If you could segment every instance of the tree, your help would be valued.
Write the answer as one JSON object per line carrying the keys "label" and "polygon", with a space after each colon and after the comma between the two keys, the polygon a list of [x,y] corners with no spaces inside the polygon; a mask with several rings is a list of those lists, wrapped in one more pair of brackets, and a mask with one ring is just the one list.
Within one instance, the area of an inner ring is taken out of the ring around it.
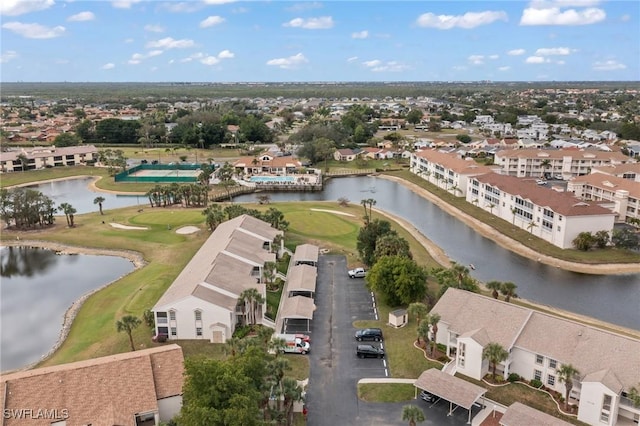
{"label": "tree", "polygon": [[498,299],[499,295],[499,291],[501,291],[502,287],[502,282],[493,280],[488,282],[487,282],[486,286],[488,289],[492,290],[492,296],[494,299]]}
{"label": "tree", "polygon": [[61,203],[58,208],[58,210],[64,213],[69,227],[73,227],[75,226],[74,221],[74,216],[77,211],[75,208],[68,203]]}
{"label": "tree", "polygon": [[456,139],[462,143],[467,144],[471,142],[472,140],[472,139],[469,135],[463,134],[458,134],[457,136],[456,134]]}
{"label": "tree", "polygon": [[593,246],[594,242],[594,235],[590,232],[580,232],[572,242],[575,247],[579,250],[584,251],[588,251]]}
{"label": "tree", "polygon": [[627,228],[621,229],[614,229],[612,233],[611,239],[611,243],[617,248],[633,249],[637,249],[640,245],[640,237],[637,233],[632,230]]}
{"label": "tree", "polygon": [[143,322],[139,318],[131,315],[126,315],[116,322],[116,326],[117,332],[124,332],[128,335],[132,351],[135,351],[135,347],[132,335],[134,329],[135,329]]}
{"label": "tree", "polygon": [[328,169],[327,161],[333,154],[336,149],[335,144],[332,140],[325,138],[320,138],[314,142],[316,146],[315,149],[317,156],[325,162],[325,171],[329,170]]}
{"label": "tree", "polygon": [[274,262],[265,262],[263,268],[263,279],[268,289],[271,286],[276,275],[276,263]]}
{"label": "tree", "polygon": [[275,208],[271,207],[267,211],[262,218],[267,222],[274,228],[283,231],[287,229],[289,224],[284,218],[284,214],[279,210]]}
{"label": "tree", "polygon": [[402,421],[409,421],[409,426],[414,426],[418,423],[424,422],[426,419],[422,410],[418,407],[414,405],[409,404],[403,406],[402,415]]}
{"label": "tree", "polygon": [[407,309],[407,313],[408,313],[410,317],[415,317],[416,322],[417,326],[417,343],[420,343],[420,339],[421,335],[420,331],[421,319],[425,317],[428,313],[428,306],[423,303],[419,302],[414,302],[409,305]]}
{"label": "tree", "polygon": [[105,198],[100,196],[97,196],[93,201],[94,205],[96,205],[96,203],[99,207],[100,214],[103,215],[103,203],[105,202]]}
{"label": "tree", "polygon": [[[364,207],[364,211],[365,215],[364,217],[365,221],[365,224],[369,224],[372,219],[372,207],[378,202],[374,199],[370,198],[366,199],[362,199],[360,204]],[[368,211],[367,209],[368,206]]]}
{"label": "tree", "polygon": [[295,379],[288,377],[284,377],[281,384],[282,394],[283,399],[284,423],[288,426],[293,424],[293,410],[295,402],[300,402],[304,400],[304,391]]}
{"label": "tree", "polygon": [[360,257],[365,264],[369,266],[373,265],[375,260],[375,251],[378,238],[390,234],[398,234],[393,230],[391,229],[391,225],[388,221],[376,219],[371,221],[360,228],[357,240],[357,249]]}
{"label": "tree", "polygon": [[416,343],[420,345],[420,338],[425,342],[425,348],[430,348],[429,339],[430,325],[427,317],[426,319],[422,319],[418,324],[416,332],[417,332]]}
{"label": "tree", "polygon": [[426,319],[431,329],[432,334],[431,345],[431,356],[434,356],[437,345],[437,341],[438,323],[440,322],[441,316],[437,313],[430,313]]}
{"label": "tree", "polygon": [[565,410],[568,410],[568,405],[569,395],[573,386],[573,378],[581,373],[577,369],[570,364],[562,364],[556,373],[559,382],[564,383],[565,387]]}
{"label": "tree", "polygon": [[630,399],[634,407],[640,407],[640,394],[639,387],[640,389],[640,384],[639,382],[638,386],[632,386],[627,394],[628,399]]}
{"label": "tree", "polygon": [[396,234],[388,234],[382,236],[377,239],[374,254],[374,262],[385,256],[399,256],[411,259],[413,258],[408,241],[402,237]]}
{"label": "tree", "polygon": [[57,147],[64,147],[75,146],[80,145],[82,141],[80,137],[75,134],[71,133],[60,133],[54,140],[54,145]]}
{"label": "tree", "polygon": [[235,171],[233,167],[229,162],[225,162],[225,164],[218,170],[217,175],[221,186],[226,190],[228,198],[231,202],[231,198],[230,189],[231,187],[236,185],[236,183],[233,179],[234,175],[235,175]]}
{"label": "tree", "polygon": [[609,243],[610,239],[610,236],[609,231],[605,230],[600,230],[595,233],[594,238],[594,243],[597,248],[602,249],[606,248]]}
{"label": "tree", "polygon": [[492,342],[487,345],[483,350],[482,357],[489,361],[492,371],[492,376],[494,380],[496,377],[496,368],[497,364],[502,362],[506,360],[509,355],[508,351],[503,348],[499,343]]}
{"label": "tree", "polygon": [[423,111],[419,109],[413,109],[407,114],[406,118],[407,122],[414,125],[418,124],[421,122],[423,115]]}
{"label": "tree", "polygon": [[501,294],[505,296],[505,302],[510,302],[511,297],[515,298],[518,296],[515,292],[517,286],[515,283],[511,282],[505,282],[501,284],[500,290]]}
{"label": "tree", "polygon": [[254,326],[257,322],[257,312],[259,308],[265,301],[264,297],[262,296],[256,288],[249,288],[240,293],[239,301],[243,301],[248,304],[248,322]]}
{"label": "tree", "polygon": [[397,256],[388,256],[382,258],[376,262],[367,275],[367,284],[371,290],[378,291],[390,306],[405,305],[424,299],[426,292],[426,287],[427,273],[425,269],[417,264],[414,260],[405,257]]}
{"label": "tree", "polygon": [[20,163],[21,167],[21,171],[25,172],[28,168],[29,159],[27,157],[24,153],[19,153],[16,158]]}
{"label": "tree", "polygon": [[205,221],[207,224],[212,233],[217,227],[219,225],[225,221],[225,216],[220,205],[216,204],[212,204],[204,210],[203,209],[202,214],[206,217]]}

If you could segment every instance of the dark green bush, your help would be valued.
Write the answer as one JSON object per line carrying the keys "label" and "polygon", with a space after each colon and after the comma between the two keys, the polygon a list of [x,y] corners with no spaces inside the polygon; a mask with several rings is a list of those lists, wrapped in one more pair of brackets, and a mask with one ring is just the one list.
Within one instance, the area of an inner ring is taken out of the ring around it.
{"label": "dark green bush", "polygon": [[515,373],[510,373],[508,377],[508,381],[511,383],[518,381],[521,379],[519,375]]}
{"label": "dark green bush", "polygon": [[534,379],[530,381],[530,385],[536,388],[541,388],[542,386],[542,382],[540,380]]}
{"label": "dark green bush", "polygon": [[250,333],[251,329],[251,327],[247,325],[243,326],[237,326],[233,334],[233,337],[240,339],[244,338],[245,337]]}

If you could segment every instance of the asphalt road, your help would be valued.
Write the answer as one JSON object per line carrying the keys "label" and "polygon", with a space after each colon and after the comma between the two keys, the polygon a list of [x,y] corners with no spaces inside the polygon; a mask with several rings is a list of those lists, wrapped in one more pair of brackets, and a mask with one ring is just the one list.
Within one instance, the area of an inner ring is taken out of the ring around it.
{"label": "asphalt road", "polygon": [[467,418],[467,411],[458,407],[453,416],[447,416],[449,405],[445,400],[432,405],[419,400],[400,403],[368,403],[360,401],[357,397],[357,381],[362,378],[388,377],[387,361],[373,358],[365,359],[357,358],[355,352],[357,342],[354,337],[355,329],[352,324],[356,320],[376,319],[377,315],[372,294],[367,290],[364,279],[350,279],[347,275],[346,257],[342,256],[320,256],[315,300],[316,308],[311,326],[310,378],[307,392],[308,426],[372,425],[407,425],[401,419],[402,407],[410,402],[422,408],[428,420],[422,425],[465,425]]}

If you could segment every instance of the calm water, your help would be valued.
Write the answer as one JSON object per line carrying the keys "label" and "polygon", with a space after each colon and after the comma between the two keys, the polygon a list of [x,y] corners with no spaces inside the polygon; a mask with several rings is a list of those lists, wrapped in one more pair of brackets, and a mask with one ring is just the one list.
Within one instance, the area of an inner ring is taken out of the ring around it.
{"label": "calm water", "polygon": [[22,367],[37,361],[53,347],[59,337],[65,312],[81,296],[114,280],[134,270],[134,265],[126,259],[113,256],[73,255],[56,255],[53,251],[35,248],[17,247],[0,247],[0,371],[10,370]]}
{"label": "calm water", "polygon": [[[371,198],[376,200],[376,207],[405,218],[447,253],[450,258],[464,265],[474,264],[477,269],[472,272],[473,276],[485,282],[490,280],[511,281],[518,285],[517,292],[521,297],[543,304],[590,316],[640,330],[640,274],[609,276],[579,274],[544,265],[512,253],[490,240],[477,234],[474,230],[428,201],[398,183],[381,178],[371,177],[335,178],[327,182],[324,191],[315,193],[270,193],[272,201],[329,201],[345,197],[358,205],[362,199]],[[97,211],[97,207],[92,204],[96,194],[87,190],[87,180],[78,179],[47,184],[35,188],[46,193],[44,186],[50,187],[50,193],[67,194],[59,202],[68,202],[74,206],[86,204],[89,211]],[[117,207],[147,203],[146,197],[115,197],[114,203],[121,203]],[[257,200],[254,194],[235,197],[236,202],[253,202]],[[114,207],[107,200],[104,205],[105,209]]]}

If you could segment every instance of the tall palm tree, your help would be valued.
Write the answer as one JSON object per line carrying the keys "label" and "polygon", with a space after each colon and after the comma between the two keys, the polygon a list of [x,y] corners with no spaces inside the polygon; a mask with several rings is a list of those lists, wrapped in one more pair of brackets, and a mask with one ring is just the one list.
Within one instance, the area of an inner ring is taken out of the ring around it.
{"label": "tall palm tree", "polygon": [[427,316],[428,322],[431,328],[432,335],[431,348],[431,356],[435,355],[435,351],[437,344],[437,340],[438,324],[441,318],[441,316],[437,313],[432,313]]}
{"label": "tall palm tree", "polygon": [[418,407],[414,405],[409,404],[404,406],[402,412],[402,421],[408,421],[410,426],[415,426],[419,422],[424,422],[426,419],[424,414],[422,410]]}
{"label": "tall palm tree", "polygon": [[264,297],[262,296],[256,288],[250,288],[243,291],[240,295],[240,300],[244,300],[249,306],[249,324],[256,324],[256,315],[258,307],[265,301]]}
{"label": "tall palm tree", "polygon": [[568,405],[569,395],[573,386],[573,378],[580,374],[579,370],[570,364],[563,364],[558,368],[557,372],[558,381],[565,384],[565,410],[568,410]]}
{"label": "tall palm tree", "polygon": [[284,377],[281,385],[283,400],[283,408],[285,420],[285,425],[290,426],[293,421],[293,408],[295,402],[300,402],[304,400],[303,396],[304,392],[302,388],[295,379],[288,377]]}
{"label": "tall palm tree", "polygon": [[515,283],[511,282],[504,282],[501,286],[500,291],[505,297],[505,301],[510,302],[511,297],[515,298],[518,296],[515,292],[517,286]]}
{"label": "tall palm tree", "polygon": [[428,306],[425,304],[420,302],[416,302],[410,304],[407,309],[407,313],[408,313],[410,317],[415,317],[416,323],[419,324],[422,318],[424,318],[428,313]]}
{"label": "tall palm tree", "polygon": [[[363,205],[365,214],[365,224],[369,224],[371,222],[372,212],[372,206],[376,205],[377,201],[375,199],[369,198],[361,200],[361,205]],[[368,206],[368,211],[367,209]]]}
{"label": "tall palm tree", "polygon": [[492,290],[492,296],[494,299],[498,299],[499,295],[499,291],[501,291],[502,287],[502,282],[494,280],[487,282],[486,287],[491,290]]}
{"label": "tall palm tree", "polygon": [[105,202],[105,198],[100,196],[99,196],[95,198],[93,202],[95,206],[97,204],[99,207],[100,214],[103,215],[103,203]]}
{"label": "tall palm tree", "polygon": [[58,206],[58,210],[63,212],[65,214],[68,226],[70,227],[74,227],[75,226],[74,221],[74,216],[77,211],[75,208],[68,203],[61,203],[59,207]]}
{"label": "tall palm tree", "polygon": [[483,359],[487,359],[491,365],[493,378],[495,379],[496,375],[496,368],[497,364],[506,360],[509,355],[508,351],[503,348],[499,343],[491,342],[484,348],[482,353]]}
{"label": "tall palm tree", "polygon": [[429,337],[430,325],[428,319],[424,319],[419,322],[417,329],[417,336],[416,343],[420,344],[420,339],[422,338],[423,339],[425,343],[425,347],[430,345]]}
{"label": "tall palm tree", "polygon": [[236,337],[231,337],[225,342],[224,351],[226,353],[232,356],[234,358],[239,351],[240,344],[240,340]]}
{"label": "tall palm tree", "polygon": [[132,351],[135,351],[135,347],[132,335],[134,329],[136,329],[143,321],[137,317],[130,315],[126,315],[116,322],[116,326],[117,332],[126,332],[129,338],[130,343]]}

